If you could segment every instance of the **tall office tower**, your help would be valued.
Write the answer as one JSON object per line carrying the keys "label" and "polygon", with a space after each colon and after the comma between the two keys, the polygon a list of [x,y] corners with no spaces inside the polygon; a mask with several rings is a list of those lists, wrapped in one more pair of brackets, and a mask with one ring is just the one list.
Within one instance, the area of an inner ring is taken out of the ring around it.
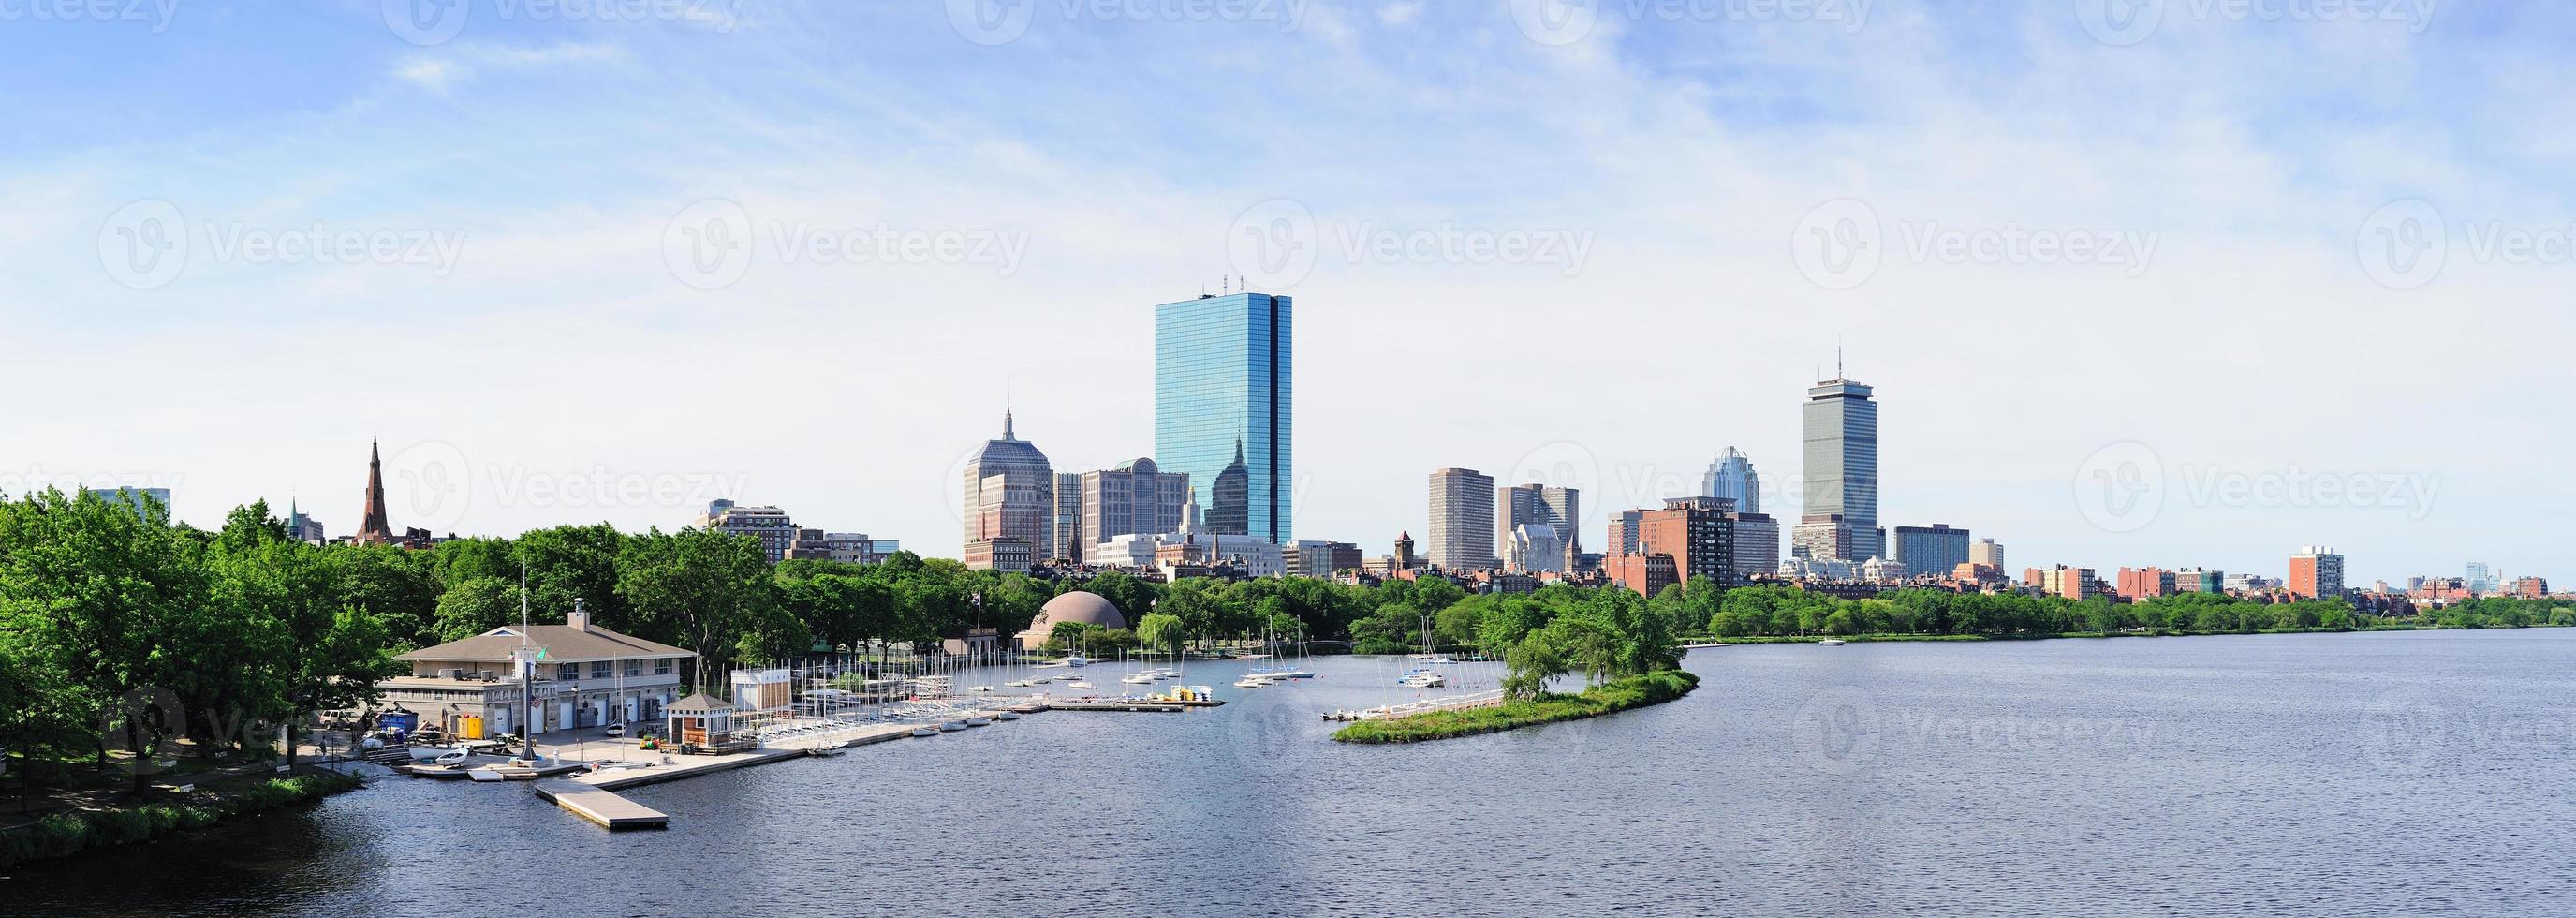
{"label": "tall office tower", "polygon": [[2005,548],[1990,537],[1978,540],[1970,546],[1968,559],[1971,563],[1992,567],[2000,571],[2005,569]]}
{"label": "tall office tower", "polygon": [[1549,566],[1533,569],[1562,571],[1570,568],[1570,557],[1580,553],[1579,537],[1576,533],[1580,517],[1580,489],[1524,484],[1509,487],[1500,500],[1497,539],[1499,545],[1510,545],[1515,532],[1522,526],[1536,526],[1548,528],[1553,536],[1551,541],[1564,557]]}
{"label": "tall office tower", "polygon": [[1162,471],[1187,475],[1205,513],[1207,529],[1216,534],[1254,536],[1282,546],[1292,541],[1292,298],[1254,293],[1239,293],[1161,304],[1155,308],[1155,459]]}
{"label": "tall office tower", "polygon": [[1936,524],[1930,527],[1900,526],[1895,530],[1892,560],[1903,563],[1909,571],[1918,574],[1948,575],[1960,564],[1971,562],[1970,531],[1962,528],[1952,528],[1945,524]]}
{"label": "tall office tower", "polygon": [[2344,595],[2344,557],[2329,546],[2304,546],[2291,557],[2287,588],[2294,596],[2307,599],[2340,597]]}
{"label": "tall office tower", "polygon": [[1032,563],[1054,557],[1053,530],[1055,477],[1048,459],[1034,444],[1016,439],[1012,415],[1007,410],[1001,438],[988,441],[980,453],[966,465],[963,476],[965,560],[970,568],[1025,572]]}
{"label": "tall office tower", "polygon": [[1810,556],[1859,561],[1884,554],[1877,518],[1878,485],[1877,410],[1870,387],[1842,377],[1838,360],[1837,377],[1810,387],[1803,411],[1803,465],[1804,505],[1794,541]]}
{"label": "tall office tower", "polygon": [[1492,477],[1474,470],[1459,468],[1443,468],[1429,475],[1429,542],[1426,552],[1429,563],[1449,571],[1471,571],[1496,565],[1494,516],[1495,503]]}
{"label": "tall office tower", "polygon": [[1084,559],[1087,547],[1094,543],[1086,541],[1084,535],[1084,507],[1087,494],[1082,473],[1055,473],[1052,498],[1051,537],[1056,548],[1055,557],[1078,563]]}
{"label": "tall office tower", "polygon": [[1700,493],[1704,497],[1733,499],[1738,513],[1745,514],[1761,513],[1759,501],[1759,478],[1750,460],[1731,445],[1725,453],[1714,461],[1704,476]]}
{"label": "tall office tower", "polygon": [[1178,532],[1184,517],[1184,507],[1189,501],[1190,477],[1183,473],[1163,472],[1150,458],[1139,458],[1109,470],[1088,471],[1080,475],[1082,529],[1079,537],[1087,545],[1096,545],[1122,535],[1152,535]]}
{"label": "tall office tower", "polygon": [[1735,569],[1741,581],[1758,576],[1768,577],[1776,574],[1780,560],[1780,530],[1777,522],[1765,513],[1736,513],[1729,516],[1733,523],[1736,562]]}

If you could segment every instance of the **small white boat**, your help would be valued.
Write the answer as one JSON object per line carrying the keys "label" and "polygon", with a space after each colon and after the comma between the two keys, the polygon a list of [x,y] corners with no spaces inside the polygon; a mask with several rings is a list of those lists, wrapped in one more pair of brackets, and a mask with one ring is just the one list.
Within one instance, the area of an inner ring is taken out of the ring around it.
{"label": "small white boat", "polygon": [[988,685],[978,685],[976,686],[970,686],[966,691],[973,692],[982,692],[987,693],[996,691],[995,687]]}
{"label": "small white boat", "polygon": [[1026,688],[1033,687],[1038,684],[1039,680],[1033,679],[1023,679],[1006,682],[1006,686],[1017,688]]}
{"label": "small white boat", "polygon": [[981,717],[972,717],[963,722],[966,727],[980,727],[989,726],[992,722],[991,718]]}
{"label": "small white boat", "polygon": [[1284,669],[1272,671],[1266,674],[1266,678],[1277,680],[1310,679],[1315,677],[1314,672],[1300,669]]}
{"label": "small white boat", "polygon": [[937,730],[945,732],[953,732],[966,730],[967,726],[965,723],[957,721],[946,721],[937,725]]}
{"label": "small white boat", "polygon": [[1002,711],[995,715],[995,720],[1006,721],[1014,721],[1020,719],[1022,715],[1009,711]]}
{"label": "small white boat", "polygon": [[1147,673],[1137,673],[1121,677],[1120,682],[1124,684],[1150,684],[1155,681],[1155,677]]}
{"label": "small white boat", "polygon": [[1434,688],[1446,686],[1446,678],[1442,674],[1424,671],[1407,674],[1398,681],[1405,686],[1419,688]]}
{"label": "small white boat", "polygon": [[1068,683],[1068,688],[1079,690],[1092,690],[1094,687],[1090,682],[1078,679]]}
{"label": "small white boat", "polygon": [[1249,689],[1267,687],[1273,684],[1270,680],[1256,676],[1247,676],[1233,683],[1233,687]]}
{"label": "small white boat", "polygon": [[938,728],[930,726],[920,726],[909,731],[909,735],[913,737],[930,737],[937,736],[941,732]]}
{"label": "small white boat", "polygon": [[837,741],[813,748],[810,754],[820,757],[833,757],[843,755],[847,750],[847,741]]}
{"label": "small white boat", "polygon": [[1845,646],[1846,642],[1840,639],[1828,638],[1818,642],[1819,646],[1832,647],[1836,647]]}

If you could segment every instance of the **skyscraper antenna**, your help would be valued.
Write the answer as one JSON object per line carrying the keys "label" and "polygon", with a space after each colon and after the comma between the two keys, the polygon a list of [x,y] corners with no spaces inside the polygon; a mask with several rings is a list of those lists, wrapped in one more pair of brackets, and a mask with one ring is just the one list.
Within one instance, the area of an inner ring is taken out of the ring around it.
{"label": "skyscraper antenna", "polygon": [[1844,378],[1844,369],[1843,348],[1838,340],[1837,349],[1837,375],[1835,379],[1840,380]]}

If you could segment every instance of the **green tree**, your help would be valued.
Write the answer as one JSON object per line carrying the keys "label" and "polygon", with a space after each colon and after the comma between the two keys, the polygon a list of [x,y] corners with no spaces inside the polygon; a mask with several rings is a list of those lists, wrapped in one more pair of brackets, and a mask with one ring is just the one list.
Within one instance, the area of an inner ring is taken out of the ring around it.
{"label": "green tree", "polygon": [[767,559],[756,539],[689,527],[669,535],[655,529],[629,540],[620,551],[617,593],[631,606],[640,621],[677,632],[688,647],[699,654],[691,683],[699,693],[708,690],[713,673],[731,662],[743,637],[765,622],[777,604]]}

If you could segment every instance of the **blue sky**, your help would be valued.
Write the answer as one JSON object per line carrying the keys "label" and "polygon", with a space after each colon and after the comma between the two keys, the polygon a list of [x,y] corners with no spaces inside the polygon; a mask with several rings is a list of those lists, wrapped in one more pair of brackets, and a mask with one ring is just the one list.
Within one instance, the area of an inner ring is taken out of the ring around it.
{"label": "blue sky", "polygon": [[[1028,3],[975,27],[975,3],[379,3],[173,3],[63,18],[54,3],[0,2],[1,320],[18,346],[1,369],[0,480],[108,479],[175,487],[180,516],[205,525],[252,497],[299,501],[337,533],[354,521],[367,432],[383,432],[400,523],[484,533],[603,518],[633,528],[684,524],[708,495],[786,505],[803,523],[956,552],[955,470],[1013,402],[1021,431],[1070,471],[1151,452],[1150,307],[1244,275],[1299,300],[1298,535],[1385,547],[1398,529],[1424,529],[1424,475],[1444,465],[1567,476],[1598,513],[1686,488],[1730,444],[1784,490],[1798,471],[1797,401],[1839,342],[1883,401],[1882,522],[1963,525],[2007,543],[2013,564],[2202,565],[2279,574],[2298,544],[2340,546],[2358,579],[2455,572],[2466,559],[2575,579],[2556,531],[2576,502],[2564,475],[2570,137],[2570,9],[2554,4],[2368,4],[2328,21],[2311,2],[1665,3],[1614,0],[1534,19],[1546,2]],[[747,232],[741,262],[686,264],[709,216]],[[2055,257],[1976,248],[2016,233],[2060,247]],[[317,243],[358,252],[328,265],[279,253]],[[1300,255],[1274,271],[1253,229]]]}

